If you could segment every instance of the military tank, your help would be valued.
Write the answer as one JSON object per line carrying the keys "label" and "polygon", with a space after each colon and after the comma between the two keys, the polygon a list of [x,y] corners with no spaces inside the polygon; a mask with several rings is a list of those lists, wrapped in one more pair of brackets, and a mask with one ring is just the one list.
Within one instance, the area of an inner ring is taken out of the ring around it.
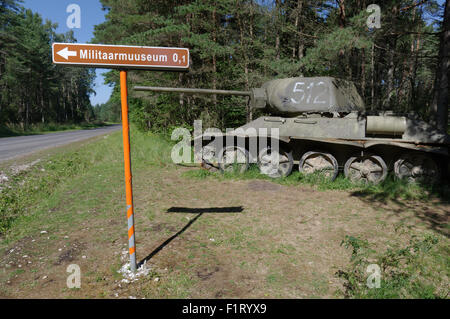
{"label": "military tank", "polygon": [[250,163],[256,163],[262,173],[275,178],[290,175],[295,165],[303,174],[320,174],[331,181],[341,172],[353,182],[372,183],[379,183],[385,179],[389,171],[393,171],[396,177],[414,182],[437,183],[448,170],[450,137],[447,133],[439,131],[413,114],[396,114],[388,111],[375,113],[366,111],[363,100],[352,82],[332,77],[296,77],[268,81],[260,88],[243,91],[150,87],[136,86],[135,91],[175,92],[191,94],[215,94],[248,96],[250,105],[253,109],[263,109],[269,116],[262,116],[240,127],[221,134],[204,133],[193,140],[193,144],[199,145],[202,164],[205,168],[244,172],[248,168]]}

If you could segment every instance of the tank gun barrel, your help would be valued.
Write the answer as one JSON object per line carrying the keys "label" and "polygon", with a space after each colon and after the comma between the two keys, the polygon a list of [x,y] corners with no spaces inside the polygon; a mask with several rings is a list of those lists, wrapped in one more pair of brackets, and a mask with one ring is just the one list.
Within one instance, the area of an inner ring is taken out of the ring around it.
{"label": "tank gun barrel", "polygon": [[178,93],[199,94],[209,94],[228,95],[247,96],[251,96],[251,91],[243,91],[225,90],[203,89],[182,88],[160,87],[135,86],[133,89],[136,91],[143,91],[166,92]]}

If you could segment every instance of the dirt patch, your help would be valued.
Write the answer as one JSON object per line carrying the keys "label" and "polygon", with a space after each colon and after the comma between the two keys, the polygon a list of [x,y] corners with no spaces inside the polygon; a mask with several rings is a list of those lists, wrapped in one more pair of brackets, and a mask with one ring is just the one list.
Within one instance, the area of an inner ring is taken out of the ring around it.
{"label": "dirt patch", "polygon": [[172,226],[167,223],[158,223],[156,224],[151,226],[150,229],[152,231],[158,232],[164,230],[166,230],[170,232],[174,232],[178,230],[176,228]]}
{"label": "dirt patch", "polygon": [[1,192],[3,188],[8,187],[8,183],[11,178],[29,170],[41,161],[41,159],[37,159],[29,163],[20,165],[12,165],[5,171],[8,171],[9,177],[4,171],[0,171],[0,192]]}
{"label": "dirt patch", "polygon": [[53,264],[57,265],[66,264],[75,260],[80,256],[81,252],[85,249],[86,245],[76,240],[74,242],[70,244],[69,248],[65,250],[58,256],[57,261]]}
{"label": "dirt patch", "polygon": [[220,269],[217,265],[216,268],[215,266],[211,272],[208,268],[203,268],[197,271],[197,277],[201,279],[202,280],[206,280],[210,279],[213,275],[219,271],[220,271]]}
{"label": "dirt patch", "polygon": [[256,181],[252,181],[248,182],[248,189],[252,191],[279,191],[281,190],[281,186],[277,184],[265,181],[255,180]]}
{"label": "dirt patch", "polygon": [[42,160],[38,159],[30,163],[19,165],[12,165],[10,168],[11,171],[13,176],[17,175],[23,172],[27,171],[41,161]]}

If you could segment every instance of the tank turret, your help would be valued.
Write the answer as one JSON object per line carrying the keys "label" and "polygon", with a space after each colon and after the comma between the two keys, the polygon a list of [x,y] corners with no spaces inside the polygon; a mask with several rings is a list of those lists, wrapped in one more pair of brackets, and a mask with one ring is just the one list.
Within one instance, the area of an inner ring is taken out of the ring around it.
{"label": "tank turret", "polygon": [[249,91],[241,91],[177,88],[136,86],[133,90],[140,91],[148,91],[199,94],[237,95],[250,97],[250,105],[252,108],[265,109],[272,114],[279,115],[294,116],[303,113],[345,112],[360,111],[364,111],[364,103],[361,97],[358,93],[353,83],[348,81],[329,77],[295,77],[293,78],[277,79],[264,83],[261,88],[253,88]]}
{"label": "tank turret", "polygon": [[310,78],[304,77],[296,77],[294,78],[277,79],[264,83],[261,89],[252,89],[252,95],[253,105],[256,107],[264,105],[272,114],[281,115],[294,115],[309,112],[341,112],[364,111],[364,103],[352,82],[329,77],[314,77]]}

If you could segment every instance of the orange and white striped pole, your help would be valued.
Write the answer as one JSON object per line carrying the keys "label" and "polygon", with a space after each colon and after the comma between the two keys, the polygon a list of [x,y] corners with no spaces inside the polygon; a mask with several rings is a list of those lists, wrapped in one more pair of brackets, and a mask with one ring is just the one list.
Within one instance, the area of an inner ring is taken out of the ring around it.
{"label": "orange and white striped pole", "polygon": [[124,158],[125,177],[127,214],[128,226],[128,237],[130,261],[130,267],[131,271],[135,272],[137,268],[136,259],[135,233],[134,220],[132,185],[131,163],[130,150],[129,124],[128,117],[128,109],[127,86],[127,71],[120,71],[121,102],[122,112],[122,128],[123,136]]}

